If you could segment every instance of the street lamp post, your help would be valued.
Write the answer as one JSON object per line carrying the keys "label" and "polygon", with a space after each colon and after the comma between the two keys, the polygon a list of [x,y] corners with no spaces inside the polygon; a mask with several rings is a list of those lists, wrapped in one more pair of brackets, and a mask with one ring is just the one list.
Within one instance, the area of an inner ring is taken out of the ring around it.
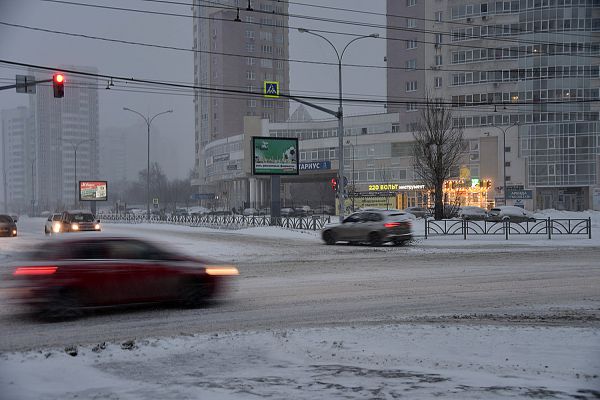
{"label": "street lamp post", "polygon": [[123,110],[132,112],[140,116],[144,121],[147,125],[147,178],[146,187],[147,209],[147,220],[150,221],[150,127],[153,120],[160,115],[173,112],[173,110],[169,110],[156,114],[152,118],[146,117],[142,114],[136,111],[126,107],[123,107]]}
{"label": "street lamp post", "polygon": [[35,173],[34,167],[35,169],[35,159],[33,159],[31,165],[31,193],[31,206],[32,212],[31,217],[35,216],[35,183],[34,179]]}
{"label": "street lamp post", "polygon": [[502,150],[503,160],[503,193],[504,205],[507,205],[507,192],[506,185],[507,187],[506,170],[506,132],[511,128],[520,124],[518,123],[514,123],[510,125],[503,128],[499,126],[489,126],[498,129],[503,133],[503,146]]}
{"label": "street lamp post", "polygon": [[87,142],[91,142],[97,140],[93,138],[89,138],[91,139],[83,139],[75,143],[70,144],[73,146],[74,152],[74,169],[75,191],[75,195],[74,200],[75,208],[77,208],[78,200],[78,195],[79,189],[77,177],[77,150],[79,146],[80,145]]}
{"label": "street lamp post", "polygon": [[380,34],[373,34],[356,37],[346,44],[340,53],[334,44],[324,36],[303,28],[298,28],[299,33],[307,33],[319,37],[327,42],[333,48],[338,59],[338,77],[339,99],[339,106],[337,115],[338,121],[338,160],[339,164],[338,171],[338,185],[339,218],[341,222],[344,218],[345,209],[344,192],[345,188],[344,179],[344,160],[343,149],[344,143],[343,139],[344,133],[343,112],[342,81],[342,59],[346,50],[350,44],[358,40],[366,38],[378,38]]}

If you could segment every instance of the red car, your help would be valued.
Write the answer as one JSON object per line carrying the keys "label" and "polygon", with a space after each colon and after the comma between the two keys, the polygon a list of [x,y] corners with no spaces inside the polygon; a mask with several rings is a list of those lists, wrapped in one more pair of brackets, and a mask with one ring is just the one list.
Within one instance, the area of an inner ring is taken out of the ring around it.
{"label": "red car", "polygon": [[45,242],[36,249],[27,260],[20,263],[14,268],[13,277],[19,289],[20,299],[40,313],[41,317],[48,319],[65,319],[79,316],[85,308],[111,306],[139,303],[175,301],[187,307],[197,307],[221,293],[230,279],[239,273],[236,267],[212,262],[177,253],[147,241],[133,238],[101,237],[93,236]]}

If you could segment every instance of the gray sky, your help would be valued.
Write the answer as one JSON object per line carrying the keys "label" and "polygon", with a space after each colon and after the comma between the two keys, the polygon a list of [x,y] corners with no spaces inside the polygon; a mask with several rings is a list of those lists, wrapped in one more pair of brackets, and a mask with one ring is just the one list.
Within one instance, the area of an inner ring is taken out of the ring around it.
{"label": "gray sky", "polygon": [[[96,66],[102,74],[157,80],[176,81],[191,84],[193,80],[193,53],[128,45],[33,31],[0,25],[0,59],[50,66],[65,65]],[[192,49],[192,19],[116,11],[44,2],[39,0],[0,0],[0,21],[75,33]],[[192,97],[173,95],[123,92],[100,89],[100,129],[131,126],[140,122],[138,117],[121,109],[126,106],[145,114],[153,114],[172,108],[175,113],[157,118],[153,124],[164,136],[170,136],[172,145],[180,158],[179,173],[183,178],[194,163],[194,118]],[[337,97],[337,67],[329,66],[291,63],[291,93],[319,92],[323,95]],[[385,73],[383,69],[370,70],[346,67],[344,71],[344,94],[350,96],[385,95]],[[337,62],[333,49],[324,40],[290,29],[290,59]],[[384,65],[385,41],[381,39],[364,39],[351,45],[343,58],[344,63]],[[335,11],[298,5],[290,5],[290,13],[339,19],[385,24],[385,17]],[[190,6],[154,3],[132,0],[110,1],[80,0],[89,3],[191,15]],[[291,18],[289,26],[362,34],[378,33],[384,37],[384,30]],[[385,0],[304,0],[298,3],[339,7],[385,13]],[[0,110],[27,104],[27,95],[6,90],[0,92]],[[0,65],[0,86],[13,84],[15,74],[24,74],[24,70]],[[347,106],[345,110],[346,115],[381,112],[382,108]],[[327,34],[340,49],[353,37]],[[327,118],[326,114],[310,110],[314,118]],[[178,0],[184,4],[192,1]],[[329,104],[334,109],[338,106]]]}

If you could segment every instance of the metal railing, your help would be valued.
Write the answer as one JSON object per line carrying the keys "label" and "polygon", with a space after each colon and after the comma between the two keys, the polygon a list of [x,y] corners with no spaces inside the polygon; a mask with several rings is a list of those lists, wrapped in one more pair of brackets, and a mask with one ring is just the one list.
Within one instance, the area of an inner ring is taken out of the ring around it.
{"label": "metal railing", "polygon": [[133,224],[144,223],[167,224],[201,227],[221,228],[230,229],[239,229],[247,227],[278,226],[290,229],[309,230],[321,230],[330,220],[330,216],[284,217],[272,217],[268,215],[256,216],[230,215],[209,215],[209,214],[198,216],[177,216],[163,217],[154,215],[148,220],[145,215],[125,214],[102,214],[98,216],[103,223],[124,223]]}
{"label": "metal railing", "polygon": [[586,235],[590,240],[592,235],[591,222],[591,218],[585,219],[536,219],[531,221],[519,222],[511,222],[510,220],[500,221],[475,221],[458,219],[440,220],[434,220],[425,218],[425,239],[432,235],[462,235],[466,241],[467,236],[488,235],[503,235],[507,241],[511,235],[545,235],[549,239],[556,235]]}

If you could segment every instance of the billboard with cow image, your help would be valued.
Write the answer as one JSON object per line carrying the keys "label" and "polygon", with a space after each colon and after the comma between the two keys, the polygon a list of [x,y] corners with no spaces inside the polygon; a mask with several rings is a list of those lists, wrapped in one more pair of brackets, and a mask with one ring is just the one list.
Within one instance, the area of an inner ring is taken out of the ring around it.
{"label": "billboard with cow image", "polygon": [[299,175],[299,162],[298,139],[294,138],[253,137],[252,138],[253,160],[253,174],[258,175]]}

